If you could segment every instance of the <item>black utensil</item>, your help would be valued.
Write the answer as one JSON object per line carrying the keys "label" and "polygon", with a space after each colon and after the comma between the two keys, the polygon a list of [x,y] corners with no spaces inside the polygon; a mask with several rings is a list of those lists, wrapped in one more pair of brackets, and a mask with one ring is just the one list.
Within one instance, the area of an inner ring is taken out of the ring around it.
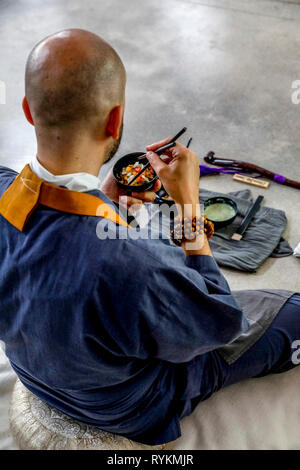
{"label": "black utensil", "polygon": [[[163,154],[166,150],[175,146],[176,144],[175,140],[176,141],[182,134],[186,132],[187,128],[185,127],[180,131],[171,139],[169,143],[159,148],[154,152],[158,154],[158,155]],[[150,162],[148,162],[141,170],[141,171],[134,176],[128,183],[128,185],[132,185],[133,182],[150,166]],[[139,157],[139,160],[144,158],[145,156],[146,158],[146,154]]]}
{"label": "black utensil", "polygon": [[[150,166],[150,162],[146,163],[143,168],[135,175],[128,181],[128,185],[131,185],[146,169]],[[166,150],[175,146],[176,144],[176,142],[169,142],[171,143],[164,145],[166,146],[161,147],[154,152],[159,155],[163,154]],[[145,155],[142,155],[142,156],[138,158],[138,160],[146,158],[145,157]]]}
{"label": "black utensil", "polygon": [[258,196],[255,202],[251,205],[237,230],[232,236],[231,238],[234,240],[239,241],[241,240],[248,227],[255,215],[259,208],[264,196],[260,195],[261,196]]}

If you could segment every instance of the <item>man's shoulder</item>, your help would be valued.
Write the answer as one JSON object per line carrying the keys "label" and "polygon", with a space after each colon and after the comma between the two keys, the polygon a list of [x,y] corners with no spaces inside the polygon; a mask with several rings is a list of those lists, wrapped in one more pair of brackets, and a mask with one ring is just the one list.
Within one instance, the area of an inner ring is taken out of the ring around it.
{"label": "man's shoulder", "polygon": [[8,167],[1,165],[0,166],[0,177],[7,176],[15,177],[18,173],[14,170]]}
{"label": "man's shoulder", "polygon": [[4,191],[5,191],[15,178],[18,174],[15,170],[12,169],[5,166],[0,165],[0,197]]}

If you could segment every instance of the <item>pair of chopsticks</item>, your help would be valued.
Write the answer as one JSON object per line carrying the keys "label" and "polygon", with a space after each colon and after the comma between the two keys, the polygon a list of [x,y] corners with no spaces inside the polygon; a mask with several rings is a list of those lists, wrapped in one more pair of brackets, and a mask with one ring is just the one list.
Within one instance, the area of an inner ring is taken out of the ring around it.
{"label": "pair of chopsticks", "polygon": [[[162,155],[166,150],[176,146],[176,140],[182,135],[186,132],[187,128],[185,126],[181,131],[176,134],[170,141],[169,143],[155,150],[155,154]],[[140,172],[139,172],[135,175],[128,181],[128,185],[131,185],[146,169],[150,166],[150,162],[148,162],[148,163],[144,165]],[[138,160],[143,160],[146,156],[146,154],[144,154],[139,157],[138,156]]]}

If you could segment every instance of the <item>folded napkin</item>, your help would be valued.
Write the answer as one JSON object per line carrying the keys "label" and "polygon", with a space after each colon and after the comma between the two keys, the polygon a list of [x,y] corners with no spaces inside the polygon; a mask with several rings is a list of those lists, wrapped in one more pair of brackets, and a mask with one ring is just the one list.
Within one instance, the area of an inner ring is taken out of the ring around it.
{"label": "folded napkin", "polygon": [[287,223],[286,215],[283,211],[264,206],[259,209],[243,237],[241,241],[235,241],[230,238],[236,231],[251,204],[253,203],[253,197],[251,191],[248,189],[232,192],[226,194],[200,189],[200,198],[201,202],[216,196],[229,197],[236,202],[238,209],[238,214],[235,219],[230,225],[217,230],[210,243],[214,256],[218,264],[224,266],[250,272],[255,272],[262,263],[269,257],[280,257],[292,255],[293,251],[287,241],[281,237],[286,227]]}
{"label": "folded napkin", "polygon": [[293,256],[300,257],[300,242],[295,249],[293,254],[295,255]]}

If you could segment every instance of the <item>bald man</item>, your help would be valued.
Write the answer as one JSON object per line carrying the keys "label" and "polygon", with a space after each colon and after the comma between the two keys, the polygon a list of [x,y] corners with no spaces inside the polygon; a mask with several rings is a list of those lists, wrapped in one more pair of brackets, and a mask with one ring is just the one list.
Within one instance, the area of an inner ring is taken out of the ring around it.
{"label": "bald man", "polygon": [[[293,365],[290,357],[292,337],[300,337],[300,322],[296,322],[300,299],[291,292],[279,291],[268,296],[265,292],[238,292],[238,303],[213,258],[206,235],[200,229],[193,241],[182,237],[175,246],[168,240],[150,239],[146,229],[135,231],[117,203],[129,207],[153,201],[161,182],[157,182],[153,192],[127,194],[120,190],[110,172],[102,185],[98,178],[100,167],[115,154],[121,138],[124,112],[126,74],[121,59],[112,47],[97,35],[81,30],[71,29],[54,34],[35,46],[27,61],[23,108],[27,119],[34,126],[37,140],[37,156],[19,173],[4,167],[0,167],[0,339],[5,342],[7,356],[23,384],[36,395],[71,417],[146,444],[159,444],[171,441],[180,436],[180,419],[190,413],[198,403],[220,388],[243,378],[281,371]],[[166,139],[148,147],[147,157],[179,210],[188,220],[197,222],[199,214],[199,163],[196,155],[178,143],[169,153],[167,161],[162,161],[154,151],[161,145],[167,143]],[[287,318],[294,318],[293,328],[285,328]]]}

